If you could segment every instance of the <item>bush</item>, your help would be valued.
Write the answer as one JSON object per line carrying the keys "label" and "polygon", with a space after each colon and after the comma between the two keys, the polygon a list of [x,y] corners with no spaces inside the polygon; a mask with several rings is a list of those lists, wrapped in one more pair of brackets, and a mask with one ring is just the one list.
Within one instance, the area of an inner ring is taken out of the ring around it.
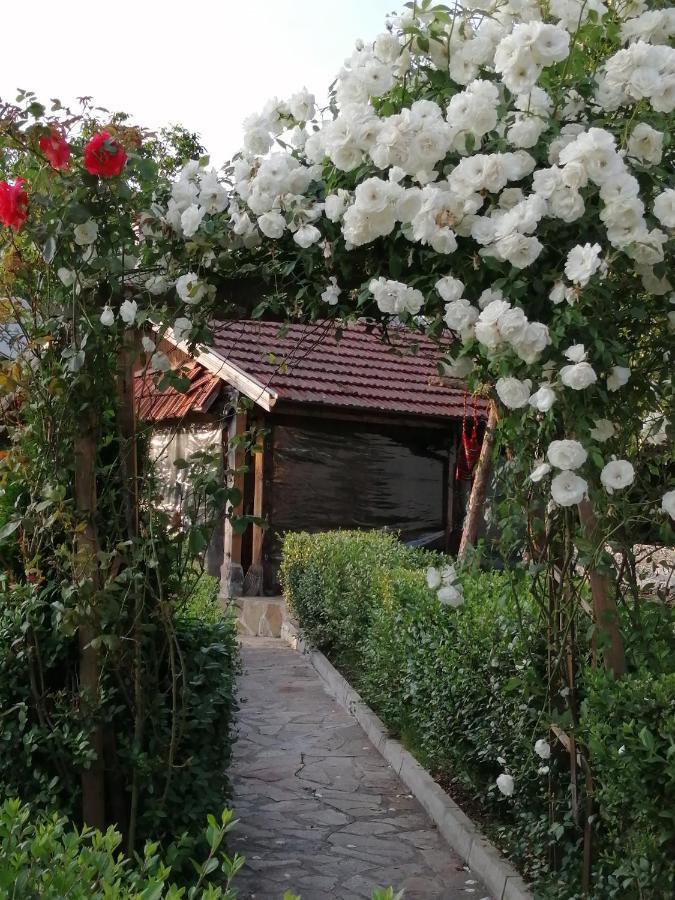
{"label": "bush", "polygon": [[[243,863],[242,857],[229,858],[221,849],[226,834],[233,828],[232,813],[225,811],[219,824],[211,815],[205,836],[209,852],[204,863],[197,864],[186,892],[170,880],[172,870],[159,855],[157,843],[146,843],[143,854],[134,862],[120,852],[121,834],[111,827],[104,833],[88,828],[77,830],[64,817],[34,813],[30,806],[21,804],[18,800],[7,800],[0,808],[0,897],[11,897],[15,900],[62,900],[65,896],[78,900],[160,900],[175,900],[185,896],[201,900],[234,900],[236,895],[230,889],[230,883]],[[214,874],[222,884],[206,884]]]}
{"label": "bush", "polygon": [[[107,712],[105,727],[114,740],[120,790],[128,797],[132,769],[138,772],[140,787],[138,833],[141,841],[152,835],[167,844],[183,832],[199,832],[208,812],[224,805],[230,793],[227,772],[231,751],[237,653],[235,623],[221,613],[216,603],[217,581],[209,579],[200,584],[199,599],[146,634],[146,687],[153,686],[154,703],[146,709],[144,751],[135,755],[132,745],[133,726],[128,705],[120,700],[121,692],[130,693],[130,686],[105,672],[103,690]],[[79,770],[91,757],[86,726],[77,704],[78,642],[64,625],[59,593],[41,585],[17,584],[0,591],[0,799],[18,796],[37,806],[56,811],[77,821],[80,807]],[[170,641],[162,638],[160,626],[171,635]],[[185,854],[190,852],[189,840],[183,841]],[[152,653],[153,640],[159,649]]]}
{"label": "bush", "polygon": [[[286,536],[281,573],[286,596],[304,632],[341,667],[347,659],[354,684],[389,727],[482,824],[536,885],[538,897],[580,897],[581,830],[571,816],[569,755],[559,743],[551,741],[554,753],[545,763],[533,752],[536,739],[549,739],[550,707],[547,685],[546,630],[523,574],[466,569],[460,574],[466,602],[459,610],[442,606],[427,586],[424,568],[438,559],[419,551],[410,553],[387,534],[342,533]],[[580,747],[589,747],[598,815],[595,826],[594,897],[655,898],[667,897],[675,872],[673,855],[675,767],[674,676],[632,676],[617,684],[592,668],[583,657],[576,679],[580,696],[586,698],[575,734]],[[634,655],[643,666],[649,644],[660,649],[651,658],[669,661],[666,611],[644,611],[641,638],[635,640]],[[499,794],[495,778],[506,769],[515,779],[515,792],[510,798]]]}

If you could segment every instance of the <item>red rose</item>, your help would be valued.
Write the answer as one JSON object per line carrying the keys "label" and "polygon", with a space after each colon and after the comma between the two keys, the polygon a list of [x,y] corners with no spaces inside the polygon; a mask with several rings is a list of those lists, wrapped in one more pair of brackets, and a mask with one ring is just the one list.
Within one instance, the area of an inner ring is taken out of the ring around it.
{"label": "red rose", "polygon": [[108,178],[118,176],[121,172],[127,160],[127,155],[124,149],[119,143],[112,139],[106,130],[93,136],[84,148],[84,164],[87,171],[91,174]]}
{"label": "red rose", "polygon": [[26,182],[21,178],[17,178],[13,185],[5,181],[0,182],[0,222],[18,232],[26,221],[27,215],[27,193],[23,186]]}
{"label": "red rose", "polygon": [[71,149],[69,145],[61,133],[55,128],[51,128],[49,134],[42,136],[39,140],[39,145],[40,149],[47,160],[52,167],[57,170],[67,170],[70,166]]}

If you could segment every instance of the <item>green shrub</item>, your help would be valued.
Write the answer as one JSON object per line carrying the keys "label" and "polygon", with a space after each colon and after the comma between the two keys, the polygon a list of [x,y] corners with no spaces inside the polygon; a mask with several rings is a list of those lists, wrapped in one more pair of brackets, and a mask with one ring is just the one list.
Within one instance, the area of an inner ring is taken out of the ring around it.
{"label": "green shrub", "polygon": [[[389,534],[342,533],[286,536],[282,566],[283,586],[304,633],[348,673],[359,690],[388,726],[472,813],[537,886],[537,897],[580,897],[582,829],[571,816],[569,754],[558,742],[546,764],[533,752],[536,739],[549,737],[550,707],[547,684],[546,627],[522,573],[461,571],[465,602],[458,610],[442,606],[426,585],[425,567],[439,558],[398,546]],[[584,642],[578,642],[582,650],[576,685],[583,702],[576,734],[580,747],[589,747],[598,812],[594,828],[594,898],[662,898],[673,896],[675,821],[675,683],[672,676],[631,676],[617,684],[591,668],[583,656]],[[657,607],[641,612],[641,634],[631,637],[629,662],[633,668],[654,664],[673,669],[671,613]],[[496,777],[506,769],[515,779],[515,793],[507,799],[496,788]],[[558,712],[557,719],[571,731],[573,723]]]}
{"label": "green shrub", "polygon": [[[133,862],[120,852],[121,835],[111,827],[104,833],[88,828],[77,830],[63,816],[39,814],[17,800],[7,800],[0,807],[0,897],[16,900],[61,900],[66,897],[81,900],[175,900],[182,897],[204,900],[234,900],[236,895],[230,888],[231,881],[243,863],[242,857],[229,858],[221,849],[225,837],[234,825],[230,811],[223,812],[220,823],[211,815],[205,837],[208,849],[205,861],[195,866],[187,891],[170,880],[172,871],[158,852],[158,843],[146,842],[143,854]],[[214,877],[220,884],[206,883]]]}
{"label": "green shrub", "polygon": [[[231,754],[235,682],[238,660],[234,621],[220,613],[216,602],[217,582],[205,580],[196,602],[146,634],[144,679],[146,688],[153,687],[154,703],[145,710],[143,753],[134,753],[132,745],[133,726],[128,705],[119,699],[133,687],[103,670],[103,692],[107,713],[104,726],[114,739],[121,789],[127,799],[133,769],[138,772],[140,788],[138,834],[141,841],[152,836],[167,843],[183,833],[197,833],[208,812],[226,802],[229,792],[227,770]],[[85,723],[78,707],[78,641],[64,625],[60,593],[40,585],[18,584],[0,590],[0,800],[19,795],[26,801],[77,820],[80,807],[80,770],[91,758]],[[159,626],[171,633],[171,641],[164,640]],[[184,841],[185,856],[191,851],[189,841]]]}

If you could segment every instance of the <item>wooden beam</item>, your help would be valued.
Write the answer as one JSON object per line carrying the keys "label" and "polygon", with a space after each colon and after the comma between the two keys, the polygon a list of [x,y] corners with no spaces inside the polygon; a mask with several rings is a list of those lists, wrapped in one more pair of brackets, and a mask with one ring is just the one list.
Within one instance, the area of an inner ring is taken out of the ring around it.
{"label": "wooden beam", "polygon": [[202,347],[196,349],[195,353],[191,355],[188,343],[177,339],[171,328],[167,328],[163,336],[167,341],[190,357],[194,359],[210,372],[233,386],[243,394],[267,411],[271,410],[278,398],[276,391],[264,385],[253,378],[236,365],[220,356],[217,352]]}
{"label": "wooden beam", "polygon": [[452,536],[454,528],[454,512],[455,492],[454,488],[458,441],[458,437],[457,430],[453,428],[453,432],[449,442],[448,453],[448,468],[446,484],[446,514],[445,537],[445,549],[446,553],[450,552],[452,547]]}
{"label": "wooden beam", "polygon": [[[253,513],[255,517],[262,517],[263,513],[264,460],[264,438],[261,437],[262,443],[260,451],[254,454],[254,490]],[[252,536],[252,565],[259,565],[261,562],[264,531],[262,525],[254,524]],[[262,428],[262,420],[258,419],[258,426]]]}
{"label": "wooden beam", "polygon": [[497,420],[497,411],[494,402],[490,408],[488,421],[474,478],[467,511],[465,522],[457,558],[462,559],[466,554],[468,547],[475,544],[483,512],[487,492],[492,472],[492,457],[495,439]]}
{"label": "wooden beam", "polygon": [[[245,462],[245,449],[242,443],[229,448],[229,436],[224,433],[228,441],[228,445],[225,450],[229,468],[236,470],[232,480],[232,486],[240,489],[242,500],[233,510],[235,515],[243,514],[244,490],[244,474],[241,470]],[[232,528],[229,522],[227,522],[226,541],[229,533],[229,556],[232,563],[241,565],[242,551],[242,534]],[[231,436],[238,439],[242,437],[246,430],[246,413],[235,413]],[[228,556],[228,546],[226,542],[225,553]]]}

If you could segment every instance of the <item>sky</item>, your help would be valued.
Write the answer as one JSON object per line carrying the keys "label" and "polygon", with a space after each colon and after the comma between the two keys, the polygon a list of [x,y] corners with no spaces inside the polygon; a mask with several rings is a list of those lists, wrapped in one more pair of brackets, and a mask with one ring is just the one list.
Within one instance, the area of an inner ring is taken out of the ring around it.
{"label": "sky", "polygon": [[97,104],[110,110],[130,113],[136,123],[152,128],[178,123],[200,134],[213,163],[219,166],[241,147],[243,118],[260,110],[272,95],[284,99],[305,86],[321,100],[357,38],[372,39],[384,28],[385,15],[397,7],[396,0],[170,0],[117,0],[110,4],[79,0],[55,3],[50,0],[22,0],[21,19],[25,25],[18,40],[4,42],[0,64],[0,99],[14,102],[17,87],[34,91],[40,100],[55,98],[70,104],[77,96],[92,95]]}

